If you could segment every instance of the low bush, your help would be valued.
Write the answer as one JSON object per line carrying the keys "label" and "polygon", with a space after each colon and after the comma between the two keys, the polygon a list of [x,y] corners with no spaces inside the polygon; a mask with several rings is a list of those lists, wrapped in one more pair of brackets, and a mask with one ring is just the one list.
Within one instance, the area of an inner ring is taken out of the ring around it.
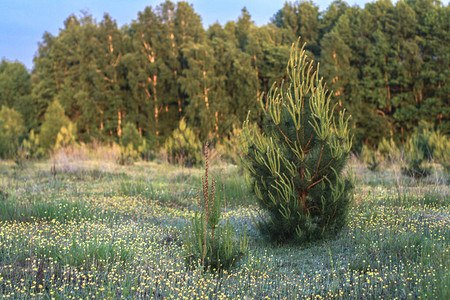
{"label": "low bush", "polygon": [[450,170],[450,139],[448,135],[443,135],[438,129],[437,131],[433,131],[430,135],[429,141],[429,145],[432,152],[433,160],[439,163],[448,171]]}
{"label": "low bush", "polygon": [[379,151],[370,149],[370,148],[365,145],[363,145],[361,152],[361,158],[367,167],[367,168],[373,172],[378,171],[380,167],[382,162],[382,158]]}
{"label": "low bush", "polygon": [[182,119],[179,124],[178,128],[174,130],[172,136],[167,139],[165,145],[165,150],[167,154],[170,163],[178,164],[189,167],[195,166],[201,163],[201,143],[198,139],[195,134],[187,125],[184,119]]}
{"label": "low bush", "polygon": [[431,158],[431,153],[430,149],[428,145],[428,138],[424,132],[415,132],[407,141],[404,148],[404,151],[406,166],[402,167],[402,173],[405,175],[416,178],[422,178],[428,176],[430,173],[430,168],[424,164]]}
{"label": "low bush", "polygon": [[20,143],[19,143],[21,136],[25,133],[25,128],[23,119],[20,113],[16,112],[16,111],[5,106],[2,106],[0,112],[0,157],[12,157],[17,153]]}

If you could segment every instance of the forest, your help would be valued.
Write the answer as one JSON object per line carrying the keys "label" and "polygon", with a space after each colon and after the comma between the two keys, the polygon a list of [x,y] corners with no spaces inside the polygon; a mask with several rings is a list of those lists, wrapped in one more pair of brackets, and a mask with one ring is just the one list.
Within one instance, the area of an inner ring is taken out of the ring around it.
{"label": "forest", "polygon": [[137,13],[137,19],[119,28],[113,17],[106,13],[100,22],[87,13],[68,16],[58,34],[44,33],[34,58],[34,68],[29,72],[22,63],[2,60],[0,64],[0,124],[2,124],[0,155],[10,157],[23,143],[36,144],[42,154],[54,147],[59,130],[64,127],[66,140],[86,143],[94,141],[119,142],[125,132],[138,133],[149,152],[165,145],[181,121],[186,123],[199,141],[220,144],[233,135],[233,130],[241,128],[247,116],[253,122],[260,122],[263,108],[258,104],[273,85],[280,86],[285,79],[285,67],[291,46],[300,37],[305,42],[308,59],[320,63],[320,72],[331,94],[335,113],[345,110],[352,115],[350,122],[354,134],[353,151],[358,152],[364,146],[375,150],[383,140],[400,145],[412,134],[423,126],[447,135],[450,130],[449,86],[450,74],[450,8],[434,0],[414,0],[400,1],[380,0],[361,7],[348,5],[343,1],[337,0],[323,12],[311,1],[286,2],[267,25],[256,27],[249,12],[244,7],[239,18],[224,25],[214,24],[205,29],[193,6],[185,2],[165,2]]}

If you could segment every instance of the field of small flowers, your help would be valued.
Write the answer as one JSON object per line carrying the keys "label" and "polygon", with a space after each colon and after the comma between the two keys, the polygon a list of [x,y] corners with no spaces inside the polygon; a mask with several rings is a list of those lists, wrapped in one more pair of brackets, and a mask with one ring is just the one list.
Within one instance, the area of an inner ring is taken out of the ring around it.
{"label": "field of small flowers", "polygon": [[219,274],[185,269],[181,234],[197,208],[195,198],[201,183],[202,170],[177,168],[164,163],[140,162],[132,166],[119,166],[109,162],[88,161],[67,167],[56,165],[54,170],[50,162],[31,162],[20,170],[11,162],[0,161],[0,298],[21,299],[77,299],[82,298],[179,299],[274,299],[329,298],[362,299],[378,298],[391,299],[412,299],[419,298],[450,299],[449,247],[450,231],[450,199],[447,179],[441,175],[422,181],[406,179],[389,169],[379,173],[373,173],[361,167],[353,167],[356,171],[355,201],[347,226],[335,239],[301,247],[289,245],[277,246],[264,242],[253,224],[258,210],[246,187],[244,177],[233,166],[219,165],[212,168],[211,175],[217,179],[217,197],[226,198],[227,208],[223,215],[241,232],[246,228],[249,241],[249,250],[236,267]]}

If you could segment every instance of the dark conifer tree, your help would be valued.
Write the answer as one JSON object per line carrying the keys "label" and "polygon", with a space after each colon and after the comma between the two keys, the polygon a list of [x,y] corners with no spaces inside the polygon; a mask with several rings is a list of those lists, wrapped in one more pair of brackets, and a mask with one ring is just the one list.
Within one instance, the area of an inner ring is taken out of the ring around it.
{"label": "dark conifer tree", "polygon": [[181,89],[187,96],[186,115],[190,122],[198,131],[201,140],[205,140],[209,134],[213,133],[217,134],[219,123],[215,116],[217,111],[214,103],[221,100],[217,98],[216,92],[218,88],[218,84],[215,71],[215,59],[213,49],[205,42],[201,43],[190,43],[183,48],[183,57],[185,58],[187,66],[183,71],[182,75],[179,79]]}
{"label": "dark conifer tree", "polygon": [[283,8],[277,12],[272,21],[277,26],[284,29],[284,35],[286,39],[285,43],[289,44],[293,43],[300,35],[307,44],[307,49],[310,53],[309,56],[314,58],[320,56],[319,39],[320,28],[319,23],[319,8],[311,1],[299,1],[292,3],[286,2]]}
{"label": "dark conifer tree", "polygon": [[56,63],[53,51],[54,44],[56,43],[57,37],[52,36],[50,33],[46,32],[43,35],[43,41],[39,45],[36,56],[34,58],[34,68],[32,72],[33,76],[33,83],[31,97],[34,105],[36,126],[39,128],[43,120],[43,117],[48,106],[53,100],[57,92],[56,72],[55,67]]}
{"label": "dark conifer tree", "polygon": [[123,44],[123,34],[117,26],[116,21],[111,18],[108,14],[105,14],[103,20],[98,24],[97,35],[97,39],[98,45],[95,53],[96,67],[96,74],[94,84],[93,97],[95,102],[97,114],[96,125],[100,127],[99,130],[103,135],[112,135],[120,138],[126,120],[138,125],[138,121],[133,101],[124,101],[128,98],[127,87],[125,82],[124,74],[120,72],[121,60],[127,50]]}
{"label": "dark conifer tree", "polygon": [[133,34],[133,53],[130,53],[124,60],[131,70],[128,74],[128,83],[131,89],[134,101],[134,107],[136,115],[136,120],[140,123],[139,131],[154,136],[159,135],[163,129],[160,123],[160,113],[163,108],[163,99],[160,95],[161,76],[159,76],[159,72],[160,66],[164,64],[163,58],[159,56],[163,51],[159,49],[163,46],[160,42],[161,27],[162,25],[158,19],[156,14],[149,6],[143,12],[138,13],[138,20],[132,24]]}
{"label": "dark conifer tree", "polygon": [[342,0],[334,0],[328,7],[325,11],[321,13],[320,26],[320,40],[322,39],[325,34],[331,32],[333,29],[336,23],[339,19],[346,11],[348,7],[347,3]]}
{"label": "dark conifer tree", "polygon": [[20,113],[24,120],[26,120],[25,126],[27,130],[31,130],[31,128],[35,126],[35,121],[34,123],[35,116],[33,104],[31,100],[31,90],[32,86],[31,77],[27,69],[22,63],[16,62],[9,62],[3,59],[0,61],[0,107],[4,106],[11,108]]}
{"label": "dark conifer tree", "polygon": [[[256,101],[251,101],[256,94],[258,83],[258,79],[252,66],[252,58],[238,47],[234,35],[230,36],[230,32],[224,29],[218,23],[208,29],[209,42],[212,46],[214,52],[215,62],[215,68],[216,88],[215,93],[217,98],[214,102],[214,117],[218,124],[219,138],[224,138],[230,131],[233,125],[242,124],[246,117],[246,113]],[[230,21],[227,25],[228,29],[232,28],[235,29],[235,23]]]}
{"label": "dark conifer tree", "polygon": [[450,133],[450,106],[448,101],[450,92],[450,6],[441,6],[437,3],[431,0],[412,1],[406,1],[415,10],[417,21],[417,41],[419,48],[419,55],[422,65],[417,75],[419,84],[415,90],[415,95],[420,106],[420,119],[424,119],[432,123],[443,132]]}

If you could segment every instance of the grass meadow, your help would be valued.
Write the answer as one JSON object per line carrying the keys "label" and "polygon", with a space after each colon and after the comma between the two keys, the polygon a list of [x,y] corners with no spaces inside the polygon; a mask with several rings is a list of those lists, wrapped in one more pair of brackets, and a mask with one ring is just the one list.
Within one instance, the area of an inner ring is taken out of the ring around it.
{"label": "grass meadow", "polygon": [[215,163],[210,170],[210,176],[216,178],[217,196],[226,201],[226,208],[222,215],[240,232],[247,230],[249,250],[236,267],[219,273],[185,269],[181,235],[197,208],[195,197],[201,185],[202,169],[190,169],[173,166],[162,161],[138,162],[130,166],[121,166],[109,159],[86,158],[70,160],[26,162],[20,169],[12,161],[0,161],[0,298],[17,299],[233,299],[419,299],[450,299],[449,249],[450,227],[450,202],[448,178],[438,166],[434,167],[431,175],[421,181],[402,176],[398,165],[386,163],[381,172],[373,172],[353,158],[348,166],[355,178],[354,204],[347,225],[334,239],[302,246],[268,244],[260,235],[253,222],[260,212],[254,198],[248,191],[245,178],[234,165]]}

